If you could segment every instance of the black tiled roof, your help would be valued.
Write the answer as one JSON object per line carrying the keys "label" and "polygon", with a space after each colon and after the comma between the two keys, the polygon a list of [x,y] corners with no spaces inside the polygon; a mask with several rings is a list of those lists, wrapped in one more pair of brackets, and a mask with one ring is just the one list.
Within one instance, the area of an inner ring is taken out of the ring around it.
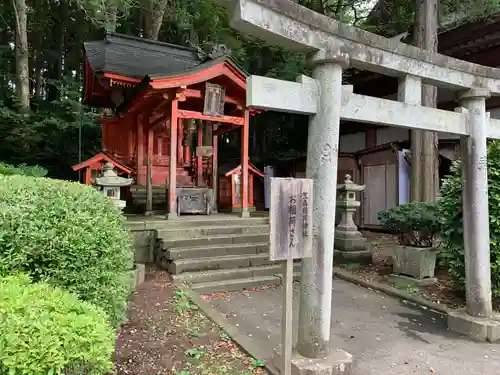
{"label": "black tiled roof", "polygon": [[94,72],[105,72],[129,77],[140,78],[147,76],[167,76],[179,74],[188,71],[202,63],[202,61],[196,49],[140,38],[133,37],[116,33],[108,33],[104,40],[88,42],[84,43],[84,49],[89,62]]}

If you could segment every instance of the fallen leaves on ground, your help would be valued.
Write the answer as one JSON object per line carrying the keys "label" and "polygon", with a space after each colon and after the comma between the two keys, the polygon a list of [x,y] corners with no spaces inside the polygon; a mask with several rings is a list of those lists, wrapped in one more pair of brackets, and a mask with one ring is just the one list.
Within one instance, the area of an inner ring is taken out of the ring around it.
{"label": "fallen leaves on ground", "polygon": [[[365,231],[363,234],[371,245],[373,256],[373,264],[369,265],[353,264],[342,265],[341,268],[356,275],[367,281],[390,285],[389,276],[392,272],[392,267],[391,248],[397,245],[397,240],[395,236],[374,232]],[[410,287],[402,289],[407,293],[414,294],[439,304],[443,304],[451,308],[456,308],[464,306],[465,302],[462,297],[455,291],[452,279],[446,271],[438,268],[436,272],[437,283],[434,285],[418,287]]]}
{"label": "fallen leaves on ground", "polygon": [[252,375],[266,374],[262,362],[247,356],[223,331],[192,304],[184,293],[171,283],[169,275],[165,272],[155,268],[149,268],[146,281],[134,294],[129,306],[129,318],[120,328],[115,352],[116,374],[147,375]]}

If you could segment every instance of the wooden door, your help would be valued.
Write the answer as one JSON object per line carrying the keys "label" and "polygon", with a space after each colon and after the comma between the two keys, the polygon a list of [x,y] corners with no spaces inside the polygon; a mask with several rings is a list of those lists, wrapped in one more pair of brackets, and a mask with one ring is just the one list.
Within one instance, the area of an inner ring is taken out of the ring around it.
{"label": "wooden door", "polygon": [[374,166],[365,166],[363,169],[363,179],[365,186],[363,208],[363,224],[367,226],[378,225],[377,213],[386,208],[386,165],[376,165]]}

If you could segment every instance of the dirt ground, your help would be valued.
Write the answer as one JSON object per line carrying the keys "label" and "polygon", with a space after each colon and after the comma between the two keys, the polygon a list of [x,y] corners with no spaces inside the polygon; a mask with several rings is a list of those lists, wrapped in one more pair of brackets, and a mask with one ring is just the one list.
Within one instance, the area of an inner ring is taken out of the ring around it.
{"label": "dirt ground", "polygon": [[[389,276],[392,272],[392,261],[390,253],[392,247],[398,244],[394,235],[367,231],[363,231],[363,234],[371,244],[373,253],[373,264],[367,266],[356,264],[347,264],[340,267],[368,281],[372,281],[386,284],[390,284]],[[412,287],[392,285],[396,287],[404,288],[407,293],[415,294],[439,304],[444,304],[451,308],[456,308],[466,305],[463,297],[454,290],[453,282],[445,269],[436,267],[436,277],[438,281],[435,285],[422,287]]]}
{"label": "dirt ground", "polygon": [[265,374],[262,361],[251,358],[241,351],[219,327],[211,322],[197,307],[189,302],[184,293],[171,283],[168,273],[151,266],[147,271],[147,279],[133,295],[129,307],[128,319],[119,329],[115,354],[116,374],[147,375],[250,375]]}

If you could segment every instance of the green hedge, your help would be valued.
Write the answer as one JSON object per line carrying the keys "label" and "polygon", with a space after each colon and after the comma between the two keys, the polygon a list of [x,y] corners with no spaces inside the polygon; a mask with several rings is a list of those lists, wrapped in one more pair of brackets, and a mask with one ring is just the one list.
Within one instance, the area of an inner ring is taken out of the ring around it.
{"label": "green hedge", "polygon": [[111,358],[114,349],[115,335],[114,329],[107,324],[107,316],[103,310],[89,303],[80,301],[70,293],[43,283],[31,284],[28,276],[10,276],[5,278],[0,278],[0,375],[83,374],[103,374],[113,369]]}
{"label": "green hedge", "polygon": [[28,273],[34,281],[45,281],[75,293],[82,299],[102,307],[109,315],[112,324],[118,323],[124,316],[127,298],[130,291],[130,277],[127,272],[132,261],[132,242],[130,234],[124,226],[124,218],[110,199],[89,187],[78,183],[44,178],[36,178],[17,175],[7,176],[0,175],[0,257],[0,275],[6,275],[18,272]]}
{"label": "green hedge", "polygon": [[48,171],[42,167],[37,165],[33,166],[29,166],[25,164],[21,164],[16,167],[12,165],[0,162],[0,174],[7,175],[23,175],[37,177],[43,177],[47,175]]}
{"label": "green hedge", "polygon": [[[463,237],[462,204],[462,185],[461,180],[462,164],[458,161],[453,164],[451,173],[443,182],[438,203],[439,214],[442,220],[443,228],[441,233],[442,249],[439,254],[439,263],[448,268],[456,284],[457,289],[463,291],[465,287],[465,271]],[[491,141],[488,146],[488,159],[487,163],[488,169],[489,201],[490,243],[492,292],[495,297],[500,297],[500,141]]]}

